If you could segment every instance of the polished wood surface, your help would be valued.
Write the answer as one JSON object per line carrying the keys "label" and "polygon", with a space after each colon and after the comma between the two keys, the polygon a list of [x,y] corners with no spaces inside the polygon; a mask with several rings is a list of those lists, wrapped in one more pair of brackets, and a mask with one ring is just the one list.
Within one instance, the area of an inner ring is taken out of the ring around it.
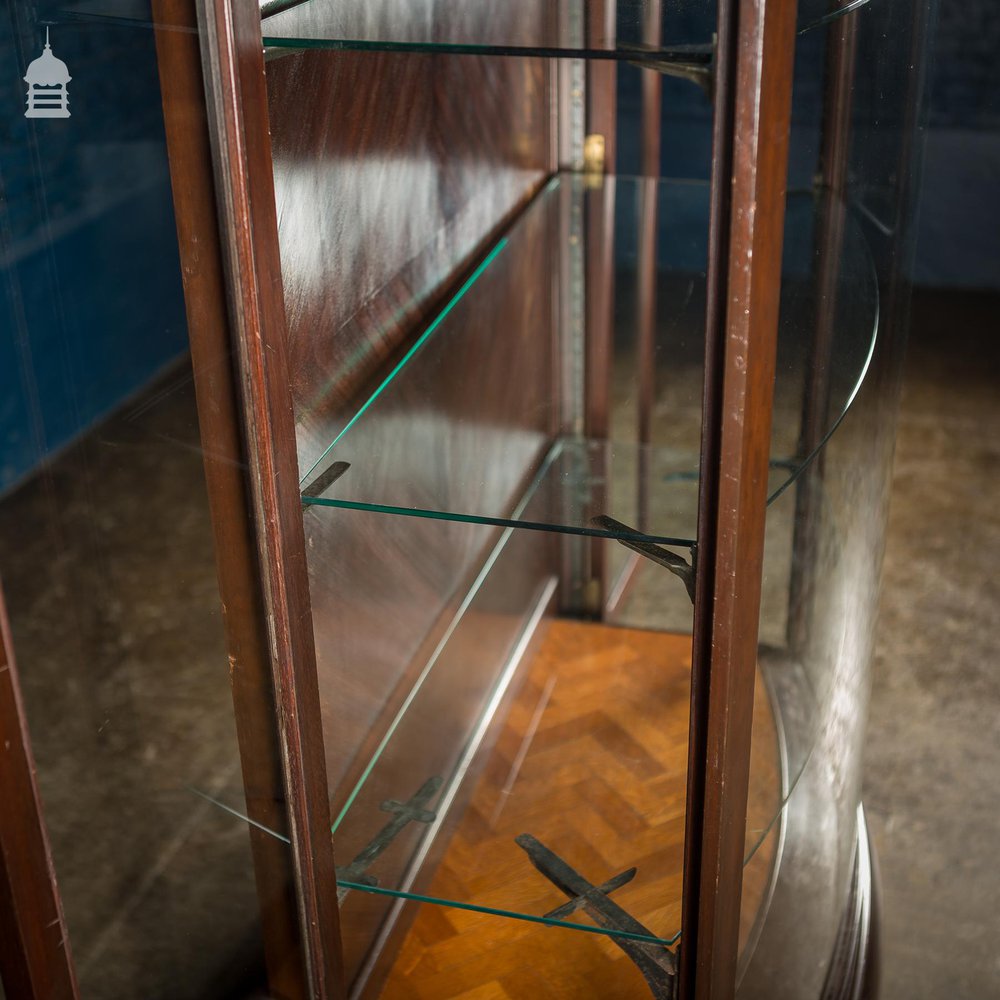
{"label": "polished wood surface", "polygon": [[79,995],[74,965],[35,774],[35,765],[21,696],[5,604],[0,589],[0,982],[7,997],[29,1000],[71,1000]]}
{"label": "polished wood surface", "polygon": [[243,403],[237,376],[226,301],[226,280],[215,187],[194,5],[190,0],[155,0],[153,9],[169,159],[207,488],[211,512],[245,797],[260,907],[269,988],[278,997],[304,997],[308,994],[292,854],[286,845],[265,830],[288,836],[288,822],[265,611],[252,511],[246,481],[246,447],[241,428]]}
{"label": "polished wood surface", "polygon": [[226,242],[232,327],[244,395],[243,418],[262,587],[265,599],[272,673],[276,697],[291,845],[310,993],[318,999],[343,993],[343,962],[339,944],[339,918],[333,886],[336,878],[330,834],[330,815],[305,548],[294,444],[294,428],[265,78],[257,7],[215,0],[207,5],[203,24],[209,127],[215,143],[220,215],[228,238]]}
{"label": "polished wood surface", "polygon": [[[354,400],[448,294],[497,233],[554,168],[550,113],[554,72],[548,60],[457,55],[311,51],[286,54],[267,63],[267,86],[283,283],[287,307],[289,359],[301,471],[305,473],[343,426]],[[537,0],[516,5],[494,2],[472,4],[444,19],[433,0],[408,13],[396,3],[372,2],[357,10],[359,37],[406,34],[407,16],[424,25],[438,21],[438,38],[502,36],[526,44],[536,41],[556,15],[553,5]],[[264,21],[288,34],[309,36],[312,18],[324,16],[315,4],[306,4]]]}
{"label": "polished wood surface", "polygon": [[[219,350],[207,366],[237,364],[244,433],[232,466],[249,468],[249,493],[219,513],[229,537],[244,527],[258,551],[221,550],[223,596],[256,616],[236,629],[242,643],[270,621],[257,649],[274,667],[275,696],[265,703],[266,686],[242,684],[249,728],[280,724],[285,789],[275,788],[256,821],[291,836],[309,983],[280,986],[281,996],[342,991],[327,796],[343,802],[353,760],[360,765],[419,672],[432,633],[498,532],[422,524],[395,555],[395,591],[370,547],[383,548],[386,524],[327,511],[310,517],[309,560],[320,631],[315,644],[297,480],[339,431],[376,380],[554,166],[547,61],[317,52],[285,54],[264,67],[254,11],[207,4],[202,45],[223,240],[220,248],[233,310],[225,317],[220,289],[201,285],[195,320],[206,338],[230,327],[233,362]],[[491,318],[498,345],[513,334],[540,350],[509,349],[506,378],[494,364],[482,386],[467,378],[485,359],[462,348],[446,359],[439,414],[459,422],[470,447],[482,448],[490,426],[524,424],[523,411],[539,413],[525,387],[551,385],[548,338],[536,335],[551,317],[551,285],[544,276],[545,238],[515,262],[522,279],[501,285]],[[465,17],[531,34],[553,9],[540,1],[511,13],[508,4],[479,5]],[[494,502],[505,505],[528,476],[550,428],[532,425],[531,454],[496,453],[497,464],[512,470],[491,485],[507,491]],[[186,272],[204,277],[203,248],[217,245],[190,227],[181,240]],[[181,150],[174,171],[182,213],[189,182],[203,180],[204,166]],[[223,437],[241,422],[205,396],[206,423]],[[394,456],[366,451],[363,433],[352,460],[370,476]],[[397,649],[376,611],[395,606]],[[249,746],[243,764],[268,763],[268,752]],[[238,601],[242,589],[259,589],[256,606]],[[274,767],[261,766],[255,788],[275,777]],[[371,3],[363,13],[368,20],[392,12]],[[313,4],[282,14],[285,20],[309,16]],[[208,209],[188,204],[188,216],[198,221]],[[318,716],[317,683],[325,692],[322,723]],[[188,298],[197,301],[196,279],[188,281]],[[418,463],[420,454],[408,447],[403,459]],[[432,461],[423,471],[448,478]],[[286,800],[293,811],[290,824],[281,814]],[[276,927],[270,942],[291,938]],[[470,419],[469,395],[480,407]],[[259,731],[247,743],[268,739]]]}
{"label": "polished wood surface", "polygon": [[[663,76],[659,72],[643,70],[641,82],[641,113],[642,129],[640,151],[640,173],[647,177],[661,177],[662,104]],[[660,48],[663,38],[663,0],[648,0],[643,12],[642,39],[644,45]]]}
{"label": "polished wood surface", "polygon": [[[188,31],[195,23],[193,3],[163,4],[157,12],[164,23],[183,29],[159,32],[171,161],[192,342],[207,452],[232,465],[228,474],[207,469],[215,523],[220,554],[223,603],[233,600],[235,618],[230,628],[232,671],[242,749],[249,744],[243,768],[251,772],[247,803],[289,834],[291,849],[255,846],[265,929],[273,915],[276,928],[267,953],[272,994],[287,997],[339,995],[343,991],[336,902],[329,888],[335,880],[300,504],[298,494],[284,317],[259,19],[254,6],[231,7],[221,0],[203,5],[200,38],[203,75],[196,78],[198,63]],[[207,383],[217,376],[223,392],[210,396]],[[230,386],[225,373],[231,363],[239,373]],[[215,179],[207,163],[210,139]]]}
{"label": "polished wood surface", "polygon": [[[586,99],[586,133],[604,136],[604,169],[608,174],[616,171],[617,150],[617,84],[618,68],[614,60],[592,60],[587,64]],[[585,7],[586,36],[587,46],[596,49],[612,49],[616,46],[617,30],[617,0],[589,0]]]}
{"label": "polished wood surface", "polygon": [[[669,938],[680,929],[690,646],[689,637],[561,620],[552,621],[465,812],[458,820],[441,865],[427,892],[430,896],[542,915],[566,899],[533,868],[513,838],[531,832],[596,885],[635,864],[638,876],[612,897],[653,932]],[[424,903],[381,995],[392,1000],[451,1000],[455,998],[644,997],[649,992],[635,965],[609,940],[590,934]],[[745,877],[747,913],[741,940],[747,941],[771,880],[778,830],[772,823],[780,798],[780,758],[770,703],[761,689],[756,698],[752,809],[746,839],[747,846],[763,841],[750,860]]]}
{"label": "polished wood surface", "polygon": [[[330,457],[351,463],[342,480],[353,496],[412,508],[508,515],[525,492],[552,438],[550,392],[554,362],[549,331],[554,302],[546,263],[557,250],[550,229],[560,214],[532,213],[519,227],[517,240],[499,254],[467,300],[459,302],[445,323],[367,413],[349,430]],[[340,736],[327,744],[327,770],[336,809],[369,757],[370,744],[378,742],[441,637],[437,626],[464,597],[500,534],[495,527],[314,506],[304,514],[325,729]],[[470,675],[493,668],[485,663],[469,666]],[[523,581],[529,594],[537,579]],[[468,473],[486,467],[489,476]]]}
{"label": "polished wood surface", "polygon": [[[506,517],[525,494],[552,439],[552,409],[548,404],[554,362],[550,326],[554,305],[552,284],[545,265],[556,251],[550,227],[559,220],[559,211],[528,216],[465,301],[461,301],[412,362],[338,444],[333,457],[350,463],[344,482],[361,497],[419,509],[489,512]],[[455,655],[454,621],[503,532],[494,526],[314,506],[304,514],[324,729],[327,770],[334,813],[339,812],[429,665]],[[504,643],[488,641],[467,657],[458,684],[439,686],[442,664],[437,662],[417,704],[394,734],[378,771],[384,798],[409,794],[462,748],[471,716],[482,707],[505,654]],[[506,611],[525,606],[554,558],[551,538],[532,532],[530,542],[516,536],[506,546],[524,550],[510,570],[494,564],[487,586],[490,591],[507,590]],[[351,977],[360,968],[385,909],[384,900],[367,900],[345,930],[345,948]],[[370,782],[336,839],[338,857],[352,858],[372,832],[367,821],[381,801]],[[419,710],[430,703],[435,715],[421,722]],[[489,476],[468,473],[486,466]]]}
{"label": "polished wood surface", "polygon": [[[735,996],[739,947],[740,893],[748,796],[751,739],[781,269],[795,30],[795,6],[771,0],[720,3],[719,66],[723,67],[716,91],[716,150],[721,162],[713,168],[713,185],[724,187],[714,198],[710,252],[711,294],[706,342],[706,416],[702,450],[693,673],[690,810],[685,874],[691,891],[686,893],[681,963],[681,996],[721,1000]],[[731,179],[719,172],[731,166]]]}

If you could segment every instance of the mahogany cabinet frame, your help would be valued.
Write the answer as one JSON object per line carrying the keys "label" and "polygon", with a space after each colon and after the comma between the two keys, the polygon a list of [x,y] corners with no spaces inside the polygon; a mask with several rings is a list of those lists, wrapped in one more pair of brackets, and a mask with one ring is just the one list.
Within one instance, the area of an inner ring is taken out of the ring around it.
{"label": "mahogany cabinet frame", "polygon": [[7,996],[59,1000],[78,997],[79,993],[37,782],[3,592],[0,587],[0,976]]}
{"label": "mahogany cabinet frame", "polygon": [[[682,944],[682,988],[700,996],[724,997],[735,989],[739,900],[770,431],[795,19],[793,5],[760,1],[721,4],[716,95],[704,437],[702,463],[685,878],[687,886]],[[304,565],[295,561],[302,539],[289,397],[282,381],[284,320],[280,286],[259,25],[254,9],[216,0],[205,5],[202,45],[222,221],[236,246],[227,247],[230,309],[247,376],[243,387],[264,582],[265,603],[282,625],[271,655],[291,663],[299,684],[308,680],[312,655]],[[290,711],[282,701],[297,685],[282,690],[283,673],[275,669],[279,718],[299,720],[282,733],[286,760],[304,802],[321,800],[326,787],[319,750],[302,746],[302,730],[319,717],[311,676],[308,703]],[[297,872],[306,927],[324,926],[317,938],[306,934],[307,952],[336,938],[336,913],[321,916],[322,895],[306,870]],[[606,165],[613,165],[608,90],[600,87],[589,96],[590,122],[600,122],[606,133]],[[309,859],[317,841],[304,835],[297,857]],[[314,976],[328,964],[314,952],[309,966]],[[590,416],[591,427],[607,418],[599,406]],[[305,824],[302,834],[322,835]]]}
{"label": "mahogany cabinet frame", "polygon": [[157,44],[203,444],[230,653],[231,674],[271,992],[280,997],[336,997],[344,992],[330,818],[300,502],[290,390],[285,374],[285,313],[281,284],[259,15],[255,5],[222,1],[199,4],[197,21],[191,0],[156,0]]}
{"label": "mahogany cabinet frame", "polygon": [[[233,694],[271,992],[284,998],[345,996],[334,861],[292,414],[259,10],[246,0],[197,0],[153,0],[165,117],[206,471],[229,647]],[[734,996],[776,341],[796,6],[783,0],[720,0],[715,74],[708,300],[684,877],[680,996],[722,1000]],[[27,996],[76,996],[76,984],[45,835],[6,623],[1,616],[0,735],[16,734],[16,752],[4,758],[0,778],[15,804],[0,824],[0,969]],[[827,111],[826,181],[833,190],[842,183],[852,42],[846,20],[832,57],[834,97]],[[614,169],[614,64],[590,67],[587,129],[605,134],[605,168]],[[646,127],[658,120],[659,82],[644,72]],[[652,328],[652,275],[644,274],[640,323],[647,341]],[[592,295],[609,276],[610,257],[588,267]],[[657,172],[659,127],[643,151],[644,170]],[[610,1],[593,7],[592,33],[608,22]],[[836,246],[839,222],[832,212],[821,238]],[[593,429],[608,418],[600,398],[588,419]],[[607,316],[609,303],[598,294],[589,307]],[[646,208],[647,244],[655,231],[655,212]],[[12,845],[29,863],[12,867]],[[47,918],[51,933],[35,934]]]}
{"label": "mahogany cabinet frame", "polygon": [[795,33],[795,5],[777,0],[720,0],[716,65],[705,370],[695,599],[680,979],[680,996],[718,1000],[735,995],[744,839],[748,792],[752,709],[756,661],[776,349]]}

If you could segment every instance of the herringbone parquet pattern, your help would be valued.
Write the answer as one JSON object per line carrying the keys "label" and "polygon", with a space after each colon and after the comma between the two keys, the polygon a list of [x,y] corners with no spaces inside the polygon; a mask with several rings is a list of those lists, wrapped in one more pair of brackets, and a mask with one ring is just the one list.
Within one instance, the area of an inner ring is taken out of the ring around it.
{"label": "herringbone parquet pattern", "polygon": [[[595,885],[634,865],[639,869],[634,881],[613,893],[613,898],[654,933],[668,939],[680,929],[690,658],[690,637],[564,621],[552,622],[465,812],[460,817],[429,893],[433,896],[541,915],[566,901],[566,897],[535,870],[513,839],[520,833],[532,833]],[[541,998],[640,998],[650,995],[634,964],[609,940],[598,935],[424,904],[406,939],[382,996],[388,1000],[518,1000]],[[765,828],[777,805],[780,784],[777,745],[766,697],[757,695],[750,828]],[[744,882],[744,915],[757,912],[768,882],[775,834],[755,854]],[[745,918],[744,936],[753,921]]]}

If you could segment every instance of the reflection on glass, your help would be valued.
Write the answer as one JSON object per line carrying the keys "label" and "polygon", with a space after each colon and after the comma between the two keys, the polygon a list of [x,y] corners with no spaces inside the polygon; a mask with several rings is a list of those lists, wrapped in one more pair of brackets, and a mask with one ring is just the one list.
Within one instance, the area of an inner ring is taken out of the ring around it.
{"label": "reflection on glass", "polygon": [[[657,397],[649,443],[641,442],[635,407],[644,373],[632,318],[622,313],[611,350],[610,390],[614,402],[609,440],[552,439],[549,431],[560,419],[561,398],[550,391],[542,359],[530,360],[525,344],[546,329],[548,305],[540,297],[506,326],[497,323],[498,304],[525,300],[522,262],[527,251],[557,232],[567,192],[576,200],[584,196],[580,181],[561,177],[549,184],[506,236],[496,244],[405,355],[358,408],[327,418],[329,444],[310,450],[303,473],[304,503],[315,507],[377,510],[402,516],[519,526],[688,546],[693,542],[696,516],[703,326],[700,315],[707,187],[661,181],[658,214],[660,232],[671,248],[662,275],[653,363]],[[816,271],[809,263],[815,211],[811,198],[789,200],[770,492],[775,499],[811,460],[813,448],[798,456],[799,399],[810,360],[805,333],[816,308]],[[836,288],[843,307],[834,328],[835,345],[823,374],[830,397],[821,432],[828,436],[851,402],[870,362],[878,320],[878,293],[866,244],[855,226],[849,226]],[[532,423],[505,427],[480,410],[503,366],[521,365],[518,406]],[[629,302],[634,284],[635,246],[620,238],[616,301]],[[633,218],[642,181],[618,177],[613,183],[617,218]],[[641,469],[644,482],[641,516],[633,490],[606,493],[603,510],[571,499],[604,493],[601,482],[634,482]],[[510,513],[525,488],[525,475],[545,479],[544,495],[532,506],[536,519]],[[460,356],[475,359],[457,381],[444,375]],[[502,445],[503,463],[483,464]],[[596,513],[610,515],[619,525],[594,521]]]}
{"label": "reflection on glass", "polygon": [[[803,346],[809,356],[806,379],[789,403],[801,412],[798,451],[814,456],[768,509],[760,661],[778,716],[787,773],[780,819],[780,862],[766,915],[757,930],[758,943],[739,988],[741,999],[799,1000],[851,982],[865,967],[871,911],[871,866],[861,797],[861,755],[869,691],[875,617],[906,294],[899,270],[905,249],[906,200],[902,196],[910,168],[912,111],[919,80],[919,61],[911,58],[912,32],[920,30],[921,14],[909,4],[883,0],[832,26],[826,37],[833,65],[839,65],[851,114],[843,132],[825,137],[825,189],[819,190],[814,238],[817,271]],[[856,321],[859,302],[834,276],[852,250],[854,230],[873,247],[872,266],[878,290],[877,336],[864,363],[864,378],[851,389],[848,413],[834,400],[845,389],[838,368],[837,330]],[[840,171],[836,170],[837,143],[844,143]],[[756,914],[743,910],[743,925],[755,923]]]}
{"label": "reflection on glass", "polygon": [[[152,387],[137,403],[112,418],[0,500],[0,556],[45,814],[81,988],[87,997],[173,997],[180,977],[194,993],[208,994],[247,975],[261,974],[258,904],[245,829],[234,833],[227,819],[194,791],[241,796],[241,780],[190,374],[182,369]],[[189,947],[194,927],[204,948]],[[156,524],[171,524],[170,532],[149,531]]]}
{"label": "reflection on glass", "polygon": [[[0,51],[13,83],[2,112],[6,139],[0,163],[0,570],[56,875],[82,995],[89,998],[216,996],[257,989],[264,980],[259,904],[247,834],[192,790],[242,797],[242,781],[192,378],[185,356],[187,337],[153,36],[113,22],[37,22],[35,4],[6,4]],[[27,63],[41,52],[46,36],[71,75],[68,119],[26,118],[22,81]]]}
{"label": "reflection on glass", "polygon": [[[605,5],[583,0],[574,18],[557,4],[535,0],[522,4],[516,23],[490,15],[489,9],[471,7],[460,0],[348,0],[261,0],[263,44],[274,47],[348,49],[364,51],[405,51],[601,59],[608,58],[653,66],[686,63],[710,70],[713,56],[712,32],[703,26],[712,24],[714,6],[706,0],[684,0],[680,3],[663,4],[663,44],[653,46],[620,43],[617,38],[641,38],[652,12],[662,6],[649,0],[617,0],[615,27],[585,30],[584,25],[596,23],[593,14]],[[798,21],[800,34],[818,28],[871,1],[863,0],[801,0]]]}
{"label": "reflection on glass", "polygon": [[[326,746],[350,974],[362,977],[375,932],[392,924],[395,900],[414,899],[460,911],[458,923],[501,916],[575,924],[587,916],[614,937],[628,922],[602,924],[590,910],[557,905],[542,869],[563,863],[594,886],[611,879],[616,903],[658,943],[675,942],[679,927],[690,665],[690,556],[669,551],[694,541],[703,345],[703,278],[707,191],[703,185],[659,183],[655,214],[662,244],[653,343],[640,344],[634,306],[640,260],[634,224],[647,184],[621,177],[597,186],[559,175],[480,260],[400,358],[352,408],[310,410],[300,463],[325,731],[339,735]],[[780,419],[775,421],[771,494],[793,508],[788,489],[812,456],[798,450],[800,412],[809,358],[803,342],[816,308],[812,199],[800,198],[790,208],[780,344]],[[783,830],[782,805],[794,781],[772,689],[762,679],[757,687],[751,797],[746,836],[744,955],[750,954],[772,886]],[[612,207],[615,222],[614,323],[577,346],[561,328],[554,337],[551,271],[534,267],[540,248],[552,271],[573,253],[568,220],[582,202]],[[877,295],[866,245],[853,230],[836,280],[854,306],[835,323],[838,351],[825,375],[831,386],[824,434],[842,417],[867,369],[877,324]],[[588,438],[562,430],[574,385],[563,367],[577,349],[587,356],[606,349],[607,365],[582,394],[607,400],[607,437]],[[565,614],[605,617],[601,626],[560,619],[546,626],[540,650],[528,643],[554,599]],[[489,930],[496,935],[527,933],[516,926]]]}

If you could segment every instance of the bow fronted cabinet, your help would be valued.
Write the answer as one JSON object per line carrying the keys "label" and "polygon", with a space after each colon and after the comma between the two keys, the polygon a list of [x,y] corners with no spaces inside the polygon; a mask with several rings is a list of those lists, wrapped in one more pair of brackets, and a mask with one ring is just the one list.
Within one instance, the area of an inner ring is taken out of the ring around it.
{"label": "bow fronted cabinet", "polygon": [[481,0],[153,0],[152,11],[192,356],[244,787],[221,805],[251,840],[264,956],[259,994],[280,998],[819,998],[876,996],[879,895],[860,792],[863,742],[901,355],[908,316],[908,257],[928,10],[921,0]]}

